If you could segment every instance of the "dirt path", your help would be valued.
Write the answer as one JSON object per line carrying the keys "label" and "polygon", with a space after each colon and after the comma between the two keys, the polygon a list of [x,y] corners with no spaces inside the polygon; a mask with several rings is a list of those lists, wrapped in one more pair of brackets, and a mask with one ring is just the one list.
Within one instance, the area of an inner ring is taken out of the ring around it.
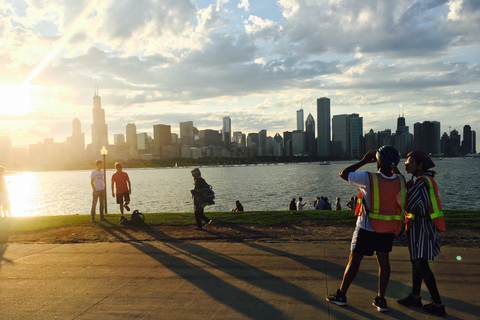
{"label": "dirt path", "polygon": [[[285,226],[262,226],[245,224],[241,225],[212,225],[202,231],[193,230],[193,226],[170,226],[120,227],[113,224],[109,225],[64,227],[45,230],[38,232],[2,234],[0,242],[17,243],[64,243],[129,242],[162,241],[166,242],[213,241],[230,241],[234,242],[251,241],[278,242],[294,242],[298,241],[317,242],[329,241],[336,242],[350,242],[354,226],[323,226],[311,221],[303,221]],[[480,248],[480,229],[451,229],[441,235],[441,246],[464,247]],[[406,245],[406,239],[405,235],[395,239],[395,245]]]}

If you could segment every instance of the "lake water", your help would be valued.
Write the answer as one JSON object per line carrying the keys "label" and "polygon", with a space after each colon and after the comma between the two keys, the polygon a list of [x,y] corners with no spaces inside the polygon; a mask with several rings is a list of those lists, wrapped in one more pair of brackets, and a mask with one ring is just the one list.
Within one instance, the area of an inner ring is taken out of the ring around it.
{"label": "lake water", "polygon": [[[246,210],[287,210],[291,198],[303,197],[308,203],[305,208],[313,208],[313,202],[317,196],[327,196],[333,205],[336,197],[340,197],[343,209],[350,197],[358,195],[358,189],[351,186],[339,177],[338,172],[355,162],[332,162],[330,166],[313,163],[256,165],[223,167],[201,167],[202,175],[213,187],[216,196],[215,205],[206,208],[206,211],[227,211],[234,207],[235,200],[239,199]],[[28,172],[5,176],[10,195],[12,216],[90,214],[91,200],[90,171],[78,171]],[[132,183],[131,207],[145,213],[158,212],[188,212],[193,210],[190,191],[193,187],[193,182],[190,172],[193,167],[183,168],[125,169]],[[480,159],[455,159],[436,160],[437,181],[443,209],[479,209],[478,199],[480,194]],[[120,213],[119,208],[109,190],[107,194],[108,213]],[[107,169],[108,191],[114,169]],[[361,170],[376,171],[375,163],[362,168]],[[399,167],[403,171],[403,161]]]}

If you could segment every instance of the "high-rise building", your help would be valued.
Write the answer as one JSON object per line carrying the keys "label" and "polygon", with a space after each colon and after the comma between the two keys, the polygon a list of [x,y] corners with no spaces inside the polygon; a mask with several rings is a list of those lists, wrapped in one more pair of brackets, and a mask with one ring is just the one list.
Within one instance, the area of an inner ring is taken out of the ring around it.
{"label": "high-rise building", "polygon": [[279,133],[276,133],[273,139],[273,156],[279,157],[283,156],[284,152],[283,147],[283,139]]}
{"label": "high-rise building", "polygon": [[330,105],[330,99],[325,97],[317,99],[317,152],[318,156],[323,157],[327,157],[331,156],[331,131]]}
{"label": "high-rise building", "polygon": [[310,112],[305,123],[305,130],[306,134],[305,141],[305,150],[309,155],[311,157],[316,157],[316,151],[315,130],[315,121]]}
{"label": "high-rise building", "polygon": [[222,138],[222,139],[224,143],[224,148],[228,150],[232,149],[231,148],[231,138],[232,134],[231,127],[231,121],[230,117],[224,117],[223,119]]}
{"label": "high-rise building", "polygon": [[126,144],[131,148],[133,148],[133,150],[138,150],[138,143],[137,138],[136,125],[132,123],[128,123],[126,126]]}
{"label": "high-rise building", "polygon": [[162,148],[167,147],[167,146],[172,144],[171,131],[171,125],[158,124],[153,126],[154,152],[154,153],[163,157]]}
{"label": "high-rise building", "polygon": [[67,142],[72,148],[75,152],[81,152],[85,151],[85,138],[84,134],[81,130],[81,123],[79,119],[75,118],[72,122],[72,135],[71,137],[67,137]]}
{"label": "high-rise building", "polygon": [[126,144],[125,139],[125,135],[123,134],[114,134],[114,145],[117,146],[124,146]]}
{"label": "high-rise building", "polygon": [[262,155],[266,155],[267,147],[267,130],[265,129],[261,129],[259,133],[259,140],[258,147],[261,148],[262,152]]}
{"label": "high-rise building", "polygon": [[332,155],[337,157],[346,158],[350,158],[352,157],[357,158],[363,155],[362,149],[363,143],[363,118],[354,113],[349,115],[344,114],[342,115],[334,115],[332,119]]}
{"label": "high-rise building", "polygon": [[471,126],[469,125],[465,125],[463,128],[463,140],[461,145],[462,147],[462,153],[465,155],[469,153],[473,153],[474,148],[473,147],[473,143]]}
{"label": "high-rise building", "polygon": [[304,131],[304,114],[303,109],[299,109],[301,110],[297,110],[296,114],[297,116],[297,130],[302,131]]}
{"label": "high-rise building", "polygon": [[95,95],[93,98],[93,107],[92,111],[93,117],[93,124],[91,125],[92,141],[92,145],[94,152],[100,150],[104,146],[108,147],[109,143],[108,142],[108,127],[105,121],[105,110],[101,108],[101,98],[98,94],[98,87],[95,91]]}
{"label": "high-rise building", "polygon": [[223,145],[222,140],[222,134],[217,130],[208,129],[204,130],[200,130],[199,133],[199,147],[216,146],[221,146]]}
{"label": "high-rise building", "polygon": [[305,153],[305,131],[296,130],[292,132],[292,152],[293,156],[303,156]]}
{"label": "high-rise building", "polygon": [[189,121],[185,122],[180,122],[180,141],[183,146],[192,147],[194,146],[194,132],[193,121]]}
{"label": "high-rise building", "polygon": [[441,154],[440,129],[440,122],[436,121],[425,121],[422,123],[414,123],[414,141],[413,145],[415,150],[422,150],[428,154],[437,155]]}

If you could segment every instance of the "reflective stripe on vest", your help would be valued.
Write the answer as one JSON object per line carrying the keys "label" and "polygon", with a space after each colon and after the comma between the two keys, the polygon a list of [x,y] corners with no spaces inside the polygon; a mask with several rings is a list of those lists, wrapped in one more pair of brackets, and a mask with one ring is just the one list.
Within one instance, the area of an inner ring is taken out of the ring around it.
{"label": "reflective stripe on vest", "polygon": [[428,183],[429,189],[430,200],[432,205],[433,213],[429,214],[432,220],[436,218],[443,217],[443,212],[439,207],[432,180],[432,178],[428,176],[421,176],[426,179],[427,183]]}
{"label": "reflective stripe on vest", "polygon": [[[403,220],[403,216],[401,214],[395,215],[385,215],[379,214],[379,208],[380,204],[379,193],[378,177],[377,174],[370,174],[371,184],[372,201],[370,210],[369,217],[370,218],[388,221],[392,221],[394,220],[399,221]],[[405,181],[401,175],[398,175],[398,179],[400,180],[401,198],[401,202],[402,212],[404,212],[406,195]]]}

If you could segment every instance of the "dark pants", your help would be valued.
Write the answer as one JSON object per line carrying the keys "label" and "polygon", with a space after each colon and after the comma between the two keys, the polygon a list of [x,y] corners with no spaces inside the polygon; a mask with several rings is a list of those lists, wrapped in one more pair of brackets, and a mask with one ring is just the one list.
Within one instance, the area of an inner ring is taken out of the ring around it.
{"label": "dark pants", "polygon": [[196,205],[194,206],[194,210],[197,226],[198,228],[202,228],[202,220],[203,220],[207,223],[211,220],[205,216],[204,213],[204,208],[200,205]]}
{"label": "dark pants", "polygon": [[412,294],[416,295],[420,295],[422,279],[425,283],[434,303],[441,304],[441,300],[436,283],[434,275],[429,266],[428,260],[423,258],[418,258],[420,259],[411,260],[412,266],[412,283],[413,281],[412,290]]}
{"label": "dark pants", "polygon": [[100,219],[102,219],[104,218],[104,214],[105,194],[105,190],[100,190],[102,191],[93,192],[93,196],[91,212],[91,219],[94,220],[95,218],[96,206],[99,199],[100,199],[99,204],[100,215]]}

